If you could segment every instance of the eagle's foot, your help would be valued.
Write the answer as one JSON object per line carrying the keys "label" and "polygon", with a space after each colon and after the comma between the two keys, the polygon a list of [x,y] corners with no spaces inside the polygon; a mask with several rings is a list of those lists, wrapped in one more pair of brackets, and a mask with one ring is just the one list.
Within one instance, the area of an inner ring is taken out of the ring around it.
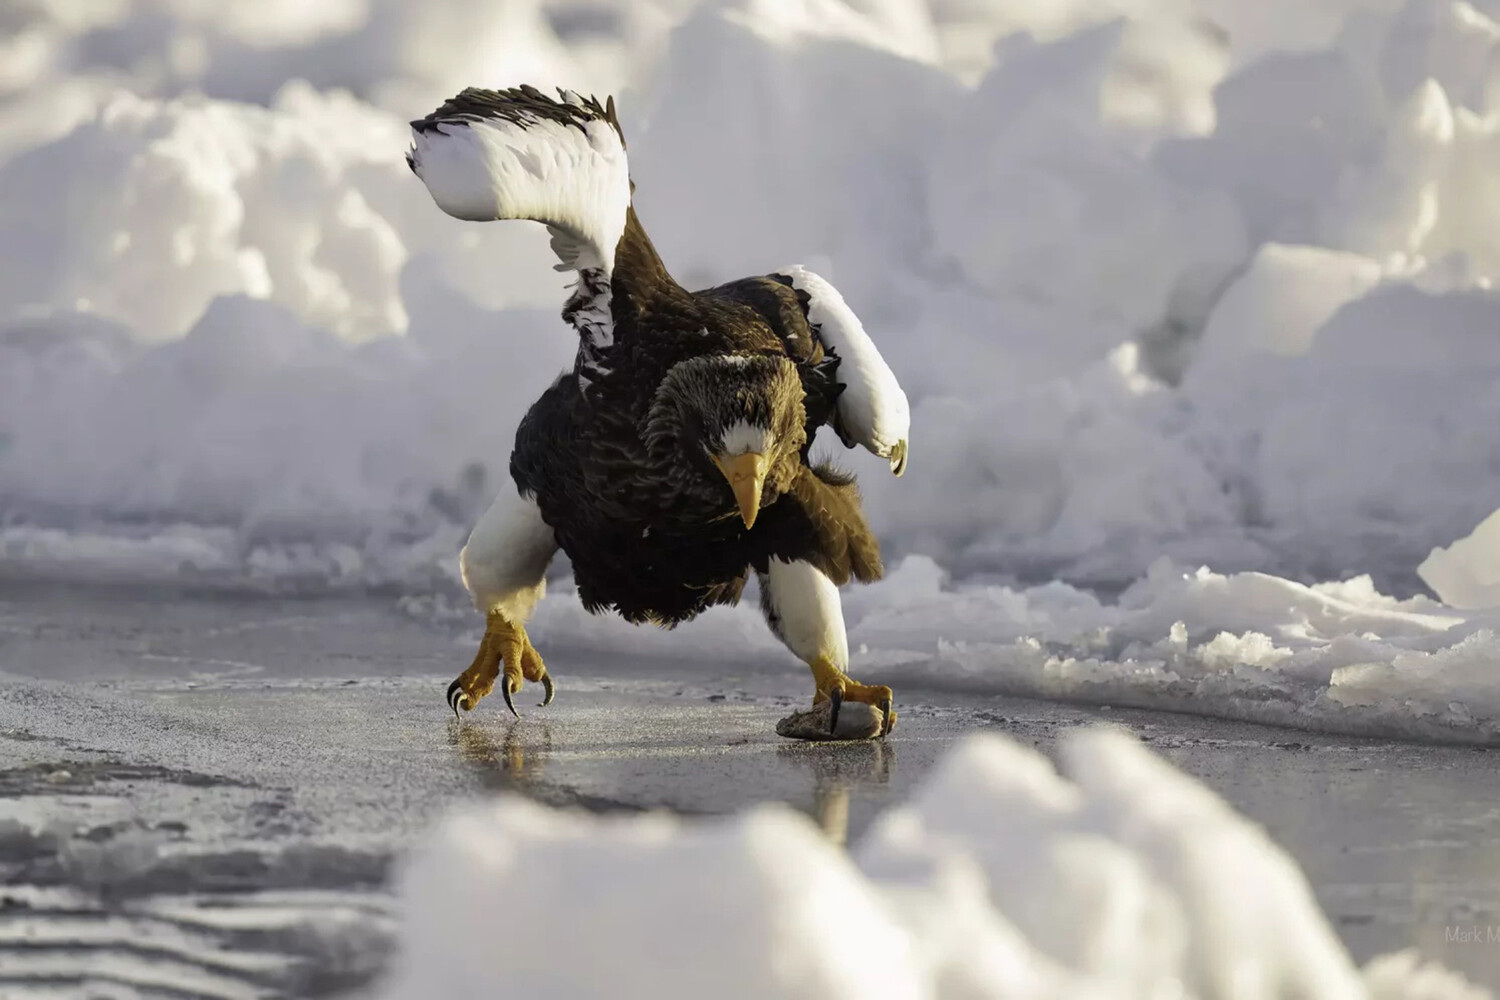
{"label": "eagle's foot", "polygon": [[814,695],[814,707],[825,701],[830,702],[829,715],[829,733],[834,733],[838,727],[838,722],[845,703],[852,702],[868,705],[880,710],[883,721],[879,736],[886,736],[895,725],[897,714],[893,708],[893,690],[887,685],[866,685],[840,674],[825,687],[821,683]]}
{"label": "eagle's foot", "polygon": [[[779,723],[777,729],[780,735],[804,739],[865,739],[883,737],[893,729],[897,718],[893,705],[893,692],[888,686],[863,684],[848,677],[827,657],[819,657],[811,664],[816,686],[812,710],[794,713]],[[860,712],[851,711],[852,705],[859,705]]]}
{"label": "eagle's foot", "polygon": [[448,704],[457,717],[460,710],[469,711],[501,681],[501,691],[507,707],[519,718],[511,696],[521,689],[524,680],[542,683],[544,688],[543,706],[551,703],[555,693],[555,687],[540,656],[530,642],[523,626],[510,622],[500,611],[491,611],[487,619],[487,628],[474,661],[449,687],[447,694]]}

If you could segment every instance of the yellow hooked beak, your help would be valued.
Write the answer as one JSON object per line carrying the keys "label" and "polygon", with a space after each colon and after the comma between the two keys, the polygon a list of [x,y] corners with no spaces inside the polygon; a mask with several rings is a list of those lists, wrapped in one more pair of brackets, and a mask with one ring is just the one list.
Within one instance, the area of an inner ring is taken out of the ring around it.
{"label": "yellow hooked beak", "polygon": [[752,527],[757,517],[768,464],[768,458],[760,453],[748,452],[733,457],[713,456],[713,461],[729,483],[734,494],[743,520],[747,529]]}

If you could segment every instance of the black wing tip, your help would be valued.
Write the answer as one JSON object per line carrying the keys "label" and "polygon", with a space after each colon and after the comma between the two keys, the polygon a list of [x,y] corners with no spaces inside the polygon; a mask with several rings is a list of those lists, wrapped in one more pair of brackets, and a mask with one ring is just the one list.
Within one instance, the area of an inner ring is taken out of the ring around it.
{"label": "black wing tip", "polygon": [[616,112],[613,94],[602,105],[596,96],[585,96],[561,87],[557,88],[557,99],[550,97],[533,85],[522,84],[516,87],[495,90],[469,86],[445,101],[429,115],[410,122],[411,128],[419,133],[432,130],[442,123],[460,123],[487,118],[502,118],[516,121],[520,115],[530,115],[580,127],[590,120],[603,120],[614,129],[624,148],[625,138]]}

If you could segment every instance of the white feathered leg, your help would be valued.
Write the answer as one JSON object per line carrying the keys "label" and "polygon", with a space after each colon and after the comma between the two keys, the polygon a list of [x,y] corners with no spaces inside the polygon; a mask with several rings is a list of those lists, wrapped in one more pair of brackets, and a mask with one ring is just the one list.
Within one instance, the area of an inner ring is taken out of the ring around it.
{"label": "white feathered leg", "polygon": [[[829,701],[827,736],[835,735],[844,701],[860,702],[880,709],[883,714],[877,735],[886,735],[895,724],[892,690],[885,685],[865,685],[849,678],[845,672],[849,662],[847,638],[838,589],[829,577],[808,561],[784,561],[772,558],[766,573],[759,574],[762,608],[771,629],[793,653],[809,665],[815,680],[814,706]],[[782,735],[803,735],[789,730]]]}
{"label": "white feathered leg", "polygon": [[531,644],[524,627],[545,590],[545,571],[557,549],[554,531],[542,519],[534,500],[520,496],[513,484],[504,489],[477,523],[460,555],[461,576],[478,609],[487,615],[487,628],[474,662],[448,689],[448,703],[457,716],[459,709],[470,710],[492,689],[503,667],[506,682],[500,686],[507,706],[517,715],[511,696],[521,688],[523,679],[544,684],[544,705],[551,703],[555,687],[539,654]]}

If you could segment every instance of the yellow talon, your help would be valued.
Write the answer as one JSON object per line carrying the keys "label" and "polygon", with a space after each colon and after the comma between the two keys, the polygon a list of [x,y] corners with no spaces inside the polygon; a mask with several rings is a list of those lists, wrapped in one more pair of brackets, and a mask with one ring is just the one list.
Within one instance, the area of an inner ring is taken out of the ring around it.
{"label": "yellow talon", "polygon": [[522,625],[512,622],[497,609],[487,615],[487,627],[474,661],[448,688],[448,703],[457,716],[460,709],[469,711],[494,688],[503,668],[504,682],[501,687],[503,697],[510,710],[519,717],[511,697],[520,690],[525,680],[542,683],[546,691],[544,705],[552,701],[554,686],[543,661],[531,643]]}
{"label": "yellow talon", "polygon": [[809,665],[813,673],[816,687],[813,703],[817,705],[826,700],[834,702],[830,713],[829,734],[836,732],[841,706],[846,701],[866,703],[881,709],[884,720],[880,736],[886,735],[893,729],[896,719],[892,689],[884,685],[868,685],[852,680],[827,656],[820,655]]}

